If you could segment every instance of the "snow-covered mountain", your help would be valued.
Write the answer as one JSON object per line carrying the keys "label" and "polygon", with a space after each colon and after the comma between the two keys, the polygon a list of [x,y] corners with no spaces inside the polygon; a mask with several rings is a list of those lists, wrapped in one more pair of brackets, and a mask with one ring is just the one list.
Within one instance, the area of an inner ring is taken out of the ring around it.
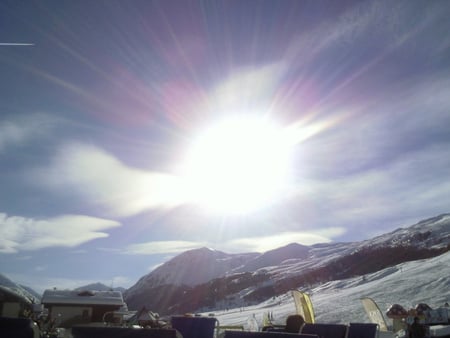
{"label": "snow-covered mountain", "polygon": [[138,308],[143,305],[163,313],[194,311],[204,308],[213,309],[219,306],[226,306],[239,297],[240,304],[251,305],[284,293],[290,289],[310,287],[326,282],[371,274],[400,263],[439,256],[450,249],[450,214],[445,214],[420,222],[407,228],[402,228],[375,238],[359,242],[318,244],[308,247],[296,243],[262,254],[231,255],[205,248],[188,251],[172,259],[139,280],[135,285],[125,292],[124,296],[130,308]]}
{"label": "snow-covered mountain", "polygon": [[128,295],[132,295],[134,290],[138,290],[144,287],[156,287],[162,285],[184,285],[193,286],[207,282],[213,279],[233,273],[242,272],[252,272],[264,267],[281,265],[285,261],[291,259],[307,259],[310,248],[294,242],[289,245],[266,252],[262,254],[255,253],[230,254],[204,247],[187,251],[175,257],[157,268],[147,275],[143,276],[139,281],[126,292]]}
{"label": "snow-covered mountain", "polygon": [[214,278],[225,275],[229,272],[244,265],[249,261],[260,255],[257,253],[229,254],[204,247],[187,251],[175,257],[157,268],[147,275],[143,276],[134,286],[127,290],[127,294],[132,294],[134,290],[149,286],[154,287],[167,284],[176,285],[185,285],[192,286],[204,283]]}
{"label": "snow-covered mountain", "polygon": [[[424,220],[407,228],[401,228],[365,241],[346,243],[329,243],[312,245],[309,249],[307,258],[293,258],[281,264],[266,268],[275,276],[282,278],[302,274],[306,271],[328,266],[330,264],[350,265],[350,260],[359,261],[373,271],[361,271],[362,274],[379,270],[374,265],[392,265],[406,261],[434,256],[445,251],[450,248],[450,214],[443,214],[436,217]],[[339,268],[345,269],[345,265]]]}

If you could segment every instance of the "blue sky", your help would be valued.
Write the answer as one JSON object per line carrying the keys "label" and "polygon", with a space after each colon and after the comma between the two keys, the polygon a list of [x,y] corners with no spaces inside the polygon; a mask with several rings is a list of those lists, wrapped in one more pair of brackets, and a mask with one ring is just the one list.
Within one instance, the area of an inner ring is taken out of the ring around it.
{"label": "blue sky", "polygon": [[450,199],[450,21],[450,5],[444,1],[249,1],[1,1],[0,11],[0,272],[16,281],[39,289],[74,287],[100,280],[108,285],[129,287],[159,264],[188,249],[206,246],[230,253],[269,250],[294,241],[308,245],[320,242],[361,240],[449,211]]}

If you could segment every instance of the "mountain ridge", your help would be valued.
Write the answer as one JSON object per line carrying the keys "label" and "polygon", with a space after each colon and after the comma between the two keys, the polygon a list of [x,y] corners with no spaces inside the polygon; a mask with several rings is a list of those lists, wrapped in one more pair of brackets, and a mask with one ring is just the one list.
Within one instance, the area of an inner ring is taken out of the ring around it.
{"label": "mountain ridge", "polygon": [[75,290],[80,291],[88,290],[103,291],[119,291],[124,292],[126,289],[122,287],[110,287],[102,283],[98,282],[97,283],[93,283],[82,286],[75,289]]}

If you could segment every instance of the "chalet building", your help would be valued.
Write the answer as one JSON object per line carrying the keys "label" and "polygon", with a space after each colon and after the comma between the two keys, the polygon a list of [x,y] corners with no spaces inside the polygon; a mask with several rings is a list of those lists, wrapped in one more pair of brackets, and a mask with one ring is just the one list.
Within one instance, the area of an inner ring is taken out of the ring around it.
{"label": "chalet building", "polygon": [[104,322],[106,317],[113,318],[115,322],[121,322],[122,319],[120,314],[126,306],[120,291],[85,291],[63,290],[46,290],[43,295],[41,302],[48,311],[48,317],[50,321],[54,321],[57,326],[68,328],[78,324],[83,324],[95,322]]}

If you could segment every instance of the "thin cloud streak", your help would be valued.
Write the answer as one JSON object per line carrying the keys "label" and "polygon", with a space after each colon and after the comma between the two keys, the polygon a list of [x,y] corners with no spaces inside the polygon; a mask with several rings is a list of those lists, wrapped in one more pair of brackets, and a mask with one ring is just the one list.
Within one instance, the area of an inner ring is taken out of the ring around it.
{"label": "thin cloud streak", "polygon": [[222,248],[223,251],[230,252],[242,252],[242,248],[246,248],[246,251],[258,252],[262,253],[292,243],[299,243],[305,245],[310,245],[318,243],[327,243],[331,242],[333,237],[344,234],[347,231],[343,228],[335,227],[333,228],[326,228],[315,231],[303,232],[285,232],[264,236],[241,238],[235,239],[222,244],[218,244],[215,246]]}
{"label": "thin cloud streak", "polygon": [[200,242],[178,241],[151,241],[153,242],[131,244],[122,252],[126,254],[139,255],[146,255],[167,254],[180,253],[188,250],[195,249],[201,247],[206,246],[206,242]]}

